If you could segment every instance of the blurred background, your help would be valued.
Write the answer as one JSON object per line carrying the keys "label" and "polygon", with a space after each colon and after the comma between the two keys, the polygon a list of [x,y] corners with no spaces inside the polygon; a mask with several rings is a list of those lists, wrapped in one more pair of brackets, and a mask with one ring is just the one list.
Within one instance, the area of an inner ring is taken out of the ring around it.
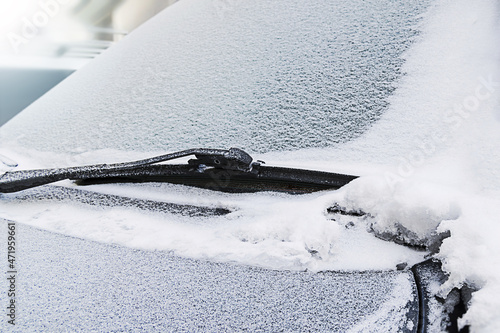
{"label": "blurred background", "polygon": [[6,122],[69,75],[83,66],[150,18],[179,0],[0,0],[0,126]]}

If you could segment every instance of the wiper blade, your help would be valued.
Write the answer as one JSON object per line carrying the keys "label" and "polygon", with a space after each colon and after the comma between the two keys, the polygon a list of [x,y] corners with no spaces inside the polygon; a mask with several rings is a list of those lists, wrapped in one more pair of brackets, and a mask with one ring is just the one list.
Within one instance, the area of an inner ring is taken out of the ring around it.
{"label": "wiper blade", "polygon": [[192,217],[202,217],[223,216],[232,213],[235,209],[221,205],[203,205],[183,203],[179,203],[128,196],[92,191],[88,191],[78,188],[63,187],[46,185],[36,188],[20,192],[1,199],[7,204],[25,201],[36,202],[51,202],[81,204],[86,206],[118,208],[116,207],[131,208],[137,211],[142,211],[171,214]]}
{"label": "wiper blade", "polygon": [[[292,193],[306,193],[321,190],[339,188],[357,177],[349,175],[308,170],[262,166],[260,161],[254,162],[251,156],[239,148],[230,148],[229,150],[215,149],[191,149],[132,162],[112,164],[104,164],[64,168],[15,171],[5,173],[0,179],[0,193],[15,192],[42,185],[66,179],[76,180],[78,184],[83,185],[101,183],[126,182],[164,182],[188,185],[220,191],[231,192],[277,191]],[[188,160],[188,164],[172,165],[152,165],[158,163],[190,155],[195,155],[195,159]]]}

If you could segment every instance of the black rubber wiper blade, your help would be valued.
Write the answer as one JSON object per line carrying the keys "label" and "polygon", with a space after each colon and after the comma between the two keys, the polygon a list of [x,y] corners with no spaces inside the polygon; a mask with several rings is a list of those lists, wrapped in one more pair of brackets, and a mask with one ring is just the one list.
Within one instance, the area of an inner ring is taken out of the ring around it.
{"label": "black rubber wiper blade", "polygon": [[263,191],[273,191],[297,194],[332,189],[337,189],[358,177],[349,175],[308,170],[265,166],[260,165],[252,167],[252,172],[245,172],[216,168],[199,169],[189,165],[152,165],[130,170],[113,172],[89,178],[81,178],[76,181],[78,185],[88,185],[108,183],[122,183],[165,182],[192,186],[219,191],[234,193],[256,192]]}
{"label": "black rubber wiper blade", "polygon": [[[358,177],[349,175],[308,170],[277,167],[270,167],[261,165],[261,161],[253,162],[252,157],[242,150],[237,148],[232,148],[228,150],[212,149],[191,149],[142,160],[127,163],[109,164],[67,168],[9,172],[0,177],[0,193],[14,192],[41,185],[65,179],[77,180],[77,184],[84,185],[102,183],[127,182],[164,182],[187,185],[227,192],[242,192],[275,191],[293,193],[305,193],[329,189],[337,189]],[[195,155],[195,159],[188,160],[188,164],[174,165],[152,165],[152,164],[186,156]]]}

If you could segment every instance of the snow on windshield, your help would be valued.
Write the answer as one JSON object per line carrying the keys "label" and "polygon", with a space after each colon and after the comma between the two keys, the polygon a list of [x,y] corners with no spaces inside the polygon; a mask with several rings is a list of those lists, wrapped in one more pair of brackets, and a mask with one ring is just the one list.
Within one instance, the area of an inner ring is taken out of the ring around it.
{"label": "snow on windshield", "polygon": [[415,36],[418,17],[424,10],[426,2],[358,1],[345,4],[341,1],[321,0],[305,4],[301,1],[231,1],[224,10],[217,6],[217,1],[185,1],[167,10],[131,34],[127,38],[77,73],[2,129],[3,140],[16,138],[22,145],[48,151],[78,152],[109,148],[131,151],[178,150],[199,146],[222,147],[237,146],[251,153],[289,150],[308,147],[322,147],[351,140],[365,131],[385,111],[388,95],[395,89],[395,80],[400,77],[401,55],[408,47]]}
{"label": "snow on windshield", "polygon": [[[5,217],[61,233],[139,248],[171,250],[181,255],[284,269],[388,269],[401,262],[415,263],[423,254],[376,238],[367,229],[386,236],[406,230],[412,242],[424,243],[437,232],[451,232],[437,253],[450,277],[441,289],[442,295],[465,283],[480,290],[474,293],[469,310],[461,321],[480,333],[500,330],[500,246],[498,242],[500,208],[500,122],[499,89],[500,85],[498,4],[493,0],[457,1],[438,0],[425,12],[416,42],[410,46],[418,16],[425,8],[422,2],[384,5],[379,2],[351,2],[347,8],[335,2],[318,1],[315,5],[280,6],[281,2],[234,2],[227,8],[210,7],[210,2],[186,0],[170,8],[76,74],[1,129],[2,154],[21,163],[21,168],[120,161],[155,151],[168,151],[202,145],[218,148],[241,146],[269,163],[359,174],[363,176],[340,190],[296,197],[278,194],[226,195],[168,185],[107,185],[86,188],[91,190],[180,203],[219,205],[236,209],[226,217],[191,219],[122,209],[94,210],[63,202],[49,205],[45,202],[21,200],[18,194],[2,196],[0,213]],[[332,220],[324,210],[335,203],[371,214],[371,221]],[[385,23],[374,31],[375,17]],[[273,35],[262,33],[272,26]],[[333,112],[319,112],[327,107]]]}

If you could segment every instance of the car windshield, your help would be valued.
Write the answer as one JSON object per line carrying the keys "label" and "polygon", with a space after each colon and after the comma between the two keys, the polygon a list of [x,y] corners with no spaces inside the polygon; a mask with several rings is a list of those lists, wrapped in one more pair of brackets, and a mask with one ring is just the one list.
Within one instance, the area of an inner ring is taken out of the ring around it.
{"label": "car windshield", "polygon": [[[5,138],[24,137],[19,140],[23,145],[41,150],[73,152],[110,148],[131,151],[169,151],[197,147],[238,147],[253,153],[331,146],[354,139],[367,130],[381,115],[387,107],[387,99],[401,75],[402,55],[416,35],[418,19],[427,6],[427,2],[357,1],[346,4],[342,1],[318,1],[305,5],[299,1],[246,2],[238,1],[203,4],[187,1],[166,11],[134,32],[117,46],[70,78],[63,85],[2,129]],[[61,106],[54,109],[53,98],[57,98]]]}
{"label": "car windshield", "polygon": [[[0,172],[124,162],[192,148],[228,149],[237,146],[268,165],[343,173],[360,177],[339,190],[323,191],[298,196],[275,192],[231,194],[161,182],[92,184],[83,187],[69,180],[39,188],[0,196],[0,218],[22,222],[31,236],[37,232],[33,227],[102,243],[94,246],[112,252],[112,243],[139,250],[162,250],[156,259],[177,270],[179,262],[171,263],[171,254],[188,266],[202,258],[203,271],[225,270],[214,263],[232,263],[273,270],[326,272],[378,272],[374,280],[392,286],[381,303],[382,315],[368,299],[365,319],[355,318],[345,327],[357,324],[359,329],[381,321],[413,328],[409,317],[414,311],[414,278],[408,268],[430,256],[441,260],[449,278],[439,291],[445,295],[468,284],[488,295],[500,289],[492,263],[497,261],[500,248],[489,230],[497,231],[500,198],[498,78],[497,16],[498,10],[493,4],[472,5],[465,1],[314,1],[182,0],[159,14],[73,74],[0,128]],[[499,321],[483,317],[482,307],[492,301],[500,314],[500,300],[485,296],[474,302],[464,321],[484,328]],[[240,273],[247,278],[260,275],[251,270]],[[280,280],[283,285],[295,277],[287,274]],[[405,295],[405,302],[397,301],[398,291]],[[269,281],[276,276],[263,269]],[[279,299],[290,297],[281,292]]]}

